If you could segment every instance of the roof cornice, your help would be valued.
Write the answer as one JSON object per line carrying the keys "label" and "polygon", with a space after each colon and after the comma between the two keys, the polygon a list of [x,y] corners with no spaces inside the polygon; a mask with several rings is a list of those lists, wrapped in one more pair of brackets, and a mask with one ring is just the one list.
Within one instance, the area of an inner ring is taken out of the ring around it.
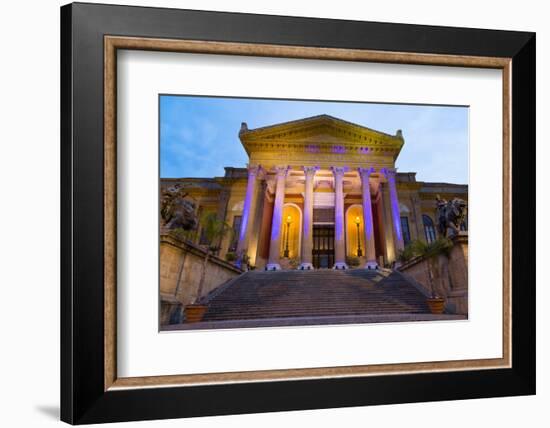
{"label": "roof cornice", "polygon": [[316,116],[249,130],[244,122],[238,135],[249,156],[254,152],[259,152],[287,150],[310,153],[365,154],[374,154],[392,156],[395,160],[405,142],[400,131],[395,135],[391,135],[327,115]]}

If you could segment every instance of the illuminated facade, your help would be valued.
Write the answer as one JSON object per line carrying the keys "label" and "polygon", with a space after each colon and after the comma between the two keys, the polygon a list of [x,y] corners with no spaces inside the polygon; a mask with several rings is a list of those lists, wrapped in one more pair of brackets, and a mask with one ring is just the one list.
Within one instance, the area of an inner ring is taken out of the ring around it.
{"label": "illuminated facade", "polygon": [[[225,167],[225,177],[203,178],[173,178],[160,180],[162,188],[180,184],[195,203],[198,216],[210,211],[233,227],[234,233],[222,242],[218,257],[235,259],[238,264],[244,253],[248,255],[250,264],[259,269],[305,269],[328,268],[344,269],[352,264],[367,268],[390,265],[408,242],[416,239],[431,241],[437,238],[435,212],[436,194],[446,199],[457,197],[468,201],[468,185],[417,182],[414,173],[396,173],[395,162],[405,141],[400,130],[390,135],[326,115],[312,117],[250,130],[244,122],[239,133],[240,140],[249,157],[248,168]],[[192,239],[203,245],[200,225]]]}

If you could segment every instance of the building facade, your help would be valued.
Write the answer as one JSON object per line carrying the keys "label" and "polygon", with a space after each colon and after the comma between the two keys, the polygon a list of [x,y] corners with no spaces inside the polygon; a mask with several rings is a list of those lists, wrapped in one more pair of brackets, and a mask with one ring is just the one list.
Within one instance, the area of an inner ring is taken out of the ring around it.
{"label": "building facade", "polygon": [[[250,130],[244,122],[239,133],[240,140],[249,158],[248,168],[225,167],[225,176],[210,178],[166,178],[161,180],[161,188],[168,188],[177,184],[185,189],[186,197],[193,201],[199,219],[205,212],[215,212],[218,218],[229,224],[234,231],[223,240],[218,256],[240,262],[244,253],[248,256],[249,264],[259,269],[275,270],[287,268],[309,269],[324,268],[346,269],[350,263],[368,268],[391,265],[408,242],[418,239],[429,242],[437,239],[436,195],[448,200],[456,197],[468,201],[468,185],[416,182],[415,172],[397,173],[394,164],[405,142],[400,129],[393,136],[327,115],[322,115]],[[200,225],[191,237],[197,244],[205,244]]]}

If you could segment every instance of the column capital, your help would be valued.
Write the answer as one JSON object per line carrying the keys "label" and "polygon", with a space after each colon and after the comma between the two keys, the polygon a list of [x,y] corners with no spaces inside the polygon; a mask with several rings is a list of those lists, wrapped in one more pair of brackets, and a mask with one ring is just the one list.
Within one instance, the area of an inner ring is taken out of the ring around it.
{"label": "column capital", "polygon": [[254,177],[260,175],[263,170],[262,166],[258,164],[259,165],[248,164],[247,167],[247,169],[249,177],[252,176]]}
{"label": "column capital", "polygon": [[273,170],[275,173],[277,178],[283,178],[287,176],[289,171],[291,170],[290,166],[283,165],[273,166]]}
{"label": "column capital", "polygon": [[368,180],[371,174],[375,172],[375,169],[372,167],[359,167],[358,169],[357,167],[358,173],[362,181],[367,181],[368,183]]}
{"label": "column capital", "polygon": [[395,178],[397,171],[395,168],[383,168],[379,171],[385,176],[386,179]]}
{"label": "column capital", "polygon": [[321,168],[318,166],[303,166],[302,168],[307,178],[308,177],[314,177],[315,173]]}
{"label": "column capital", "polygon": [[332,166],[330,168],[332,172],[335,177],[343,177],[344,173],[348,171],[350,169],[346,166]]}
{"label": "column capital", "polygon": [[271,194],[274,194],[276,189],[276,178],[272,177],[266,177],[265,181],[266,185],[266,191]]}

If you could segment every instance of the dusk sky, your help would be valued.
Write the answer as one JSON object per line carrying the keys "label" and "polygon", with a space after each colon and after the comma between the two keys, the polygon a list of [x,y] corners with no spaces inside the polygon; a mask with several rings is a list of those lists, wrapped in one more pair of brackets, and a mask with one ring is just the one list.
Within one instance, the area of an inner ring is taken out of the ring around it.
{"label": "dusk sky", "polygon": [[444,182],[462,184],[468,184],[468,107],[461,107],[310,101],[297,101],[162,95],[160,102],[160,157],[161,177],[205,177],[224,176],[224,166],[246,167],[247,157],[238,137],[241,122],[247,122],[249,130],[260,127],[322,114],[326,114],[383,132],[394,135],[397,129],[402,129],[405,143],[396,163],[399,172],[416,172],[418,181]]}

